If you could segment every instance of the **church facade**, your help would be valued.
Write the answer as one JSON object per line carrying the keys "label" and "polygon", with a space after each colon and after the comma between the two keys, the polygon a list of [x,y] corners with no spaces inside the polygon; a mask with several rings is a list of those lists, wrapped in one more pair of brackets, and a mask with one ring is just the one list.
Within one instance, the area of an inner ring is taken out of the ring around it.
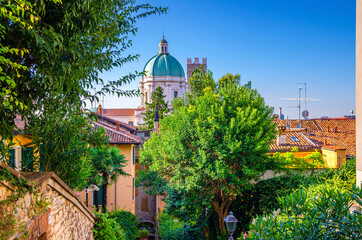
{"label": "church facade", "polygon": [[202,57],[202,63],[200,63],[199,58],[195,58],[193,63],[191,58],[187,58],[187,74],[186,76],[183,68],[179,61],[169,53],[169,48],[168,43],[163,37],[158,46],[158,53],[149,60],[144,67],[143,70],[146,74],[141,78],[140,85],[140,103],[137,108],[117,109],[102,109],[103,115],[112,119],[126,123],[133,126],[139,126],[143,124],[143,114],[145,111],[146,103],[150,103],[152,92],[159,86],[163,88],[165,97],[165,101],[169,103],[170,108],[172,100],[177,97],[184,97],[189,90],[189,81],[192,76],[194,70],[202,65],[205,72],[207,68],[207,59]]}

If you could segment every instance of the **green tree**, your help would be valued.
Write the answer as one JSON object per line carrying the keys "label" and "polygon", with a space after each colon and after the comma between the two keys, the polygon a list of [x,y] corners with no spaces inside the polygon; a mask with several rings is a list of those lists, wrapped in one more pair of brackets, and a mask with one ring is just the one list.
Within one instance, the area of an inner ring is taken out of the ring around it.
{"label": "green tree", "polygon": [[215,81],[214,81],[212,72],[208,70],[207,72],[204,71],[202,65],[200,67],[195,69],[191,78],[190,79],[190,90],[192,95],[196,96],[203,95],[203,92],[205,88],[210,88],[210,90],[214,91],[216,87]]}
{"label": "green tree", "polygon": [[86,185],[89,178],[92,173],[90,147],[99,146],[108,142],[104,129],[93,129],[88,115],[77,108],[71,112],[63,111],[58,108],[54,109],[48,109],[44,112],[35,114],[27,119],[29,125],[25,128],[24,133],[30,137],[34,143],[35,155],[34,162],[23,162],[23,171],[32,171],[37,168],[42,171],[53,171],[71,188],[77,190],[83,189]]}
{"label": "green tree", "polygon": [[[198,217],[207,215],[206,210],[211,208],[217,213],[219,234],[225,234],[224,220],[232,203],[238,194],[251,185],[250,181],[257,178],[267,169],[268,159],[266,155],[272,142],[276,135],[276,128],[273,122],[273,109],[267,106],[263,99],[250,83],[244,86],[237,84],[226,84],[218,87],[216,91],[209,91],[187,103],[185,107],[177,103],[173,114],[169,115],[160,122],[160,133],[152,135],[150,139],[145,143],[141,156],[141,163],[149,166],[149,171],[143,172],[140,179],[144,186],[151,186],[155,193],[164,194],[166,203],[175,193],[180,195],[178,203],[182,202],[180,210],[192,209]],[[154,184],[149,180],[154,180]]]}
{"label": "green tree", "polygon": [[239,74],[231,75],[233,74],[228,73],[227,74],[220,78],[218,82],[218,86],[222,86],[228,84],[239,84],[240,82],[240,78],[241,78]]}
{"label": "green tree", "polygon": [[[99,72],[108,71],[139,58],[138,54],[125,55],[124,51],[132,45],[132,41],[129,37],[135,35],[137,31],[136,23],[140,19],[150,15],[164,13],[166,9],[145,4],[136,4],[135,0],[117,0],[113,1],[99,0],[28,1],[21,0],[17,1],[0,1],[0,97],[5,100],[0,103],[0,120],[1,124],[0,135],[2,140],[9,140],[13,138],[14,119],[17,113],[25,119],[32,113],[39,111],[45,105],[55,103],[50,99],[58,99],[56,106],[72,107],[81,105],[87,99],[95,100],[99,95],[111,93],[128,96],[138,94],[136,90],[127,91],[119,89],[121,86],[135,79],[143,74],[142,72],[135,72],[119,78],[118,80],[106,82],[99,76]],[[97,85],[104,86],[94,95],[89,90]],[[4,149],[4,141],[0,142],[0,146]]]}
{"label": "green tree", "polygon": [[[95,171],[94,172],[91,179],[90,178],[90,183],[93,183],[102,185],[102,211],[106,213],[107,207],[107,188],[110,183],[116,182],[119,176],[126,176],[130,175],[124,171],[124,167],[127,165],[127,161],[124,156],[125,155],[120,154],[120,149],[114,147],[102,146],[100,147],[91,149],[92,159],[92,165]],[[98,207],[97,198],[95,202],[97,209]]]}
{"label": "green tree", "polygon": [[154,127],[154,123],[156,107],[158,107],[159,114],[159,118],[162,119],[169,111],[168,104],[169,103],[164,100],[165,96],[162,87],[159,86],[152,92],[151,97],[151,101],[150,103],[146,102],[146,110],[144,118],[144,122],[143,126],[147,129],[153,129]]}

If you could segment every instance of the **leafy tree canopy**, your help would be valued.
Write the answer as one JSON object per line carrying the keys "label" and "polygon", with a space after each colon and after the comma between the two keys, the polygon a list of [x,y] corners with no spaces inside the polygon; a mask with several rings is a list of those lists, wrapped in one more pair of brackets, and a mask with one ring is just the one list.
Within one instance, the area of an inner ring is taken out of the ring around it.
{"label": "leafy tree canopy", "polygon": [[[127,96],[139,93],[135,91],[125,91],[118,88],[143,74],[140,72],[134,72],[122,77],[115,81],[106,81],[99,77],[99,72],[108,71],[115,67],[120,67],[126,63],[137,59],[138,55],[127,55],[123,52],[133,44],[129,37],[137,32],[136,21],[149,15],[165,13],[166,8],[154,7],[149,4],[136,4],[136,0],[117,0],[113,1],[101,0],[68,0],[30,1],[21,0],[17,1],[0,1],[0,99],[0,120],[1,124],[0,135],[2,139],[9,139],[13,138],[14,119],[17,113],[25,119],[32,113],[40,110],[46,104],[62,105],[66,107],[77,105],[78,108],[84,100],[89,99],[93,100],[101,94],[110,93]],[[94,96],[89,90],[98,84],[103,86]],[[57,98],[58,102],[50,101]],[[3,140],[0,145],[3,149]]]}
{"label": "leafy tree canopy", "polygon": [[168,103],[169,102],[165,102],[164,98],[165,98],[164,92],[162,87],[159,86],[152,92],[151,97],[151,101],[150,103],[146,102],[146,110],[144,118],[144,122],[143,127],[147,129],[153,129],[154,127],[154,123],[156,107],[158,107],[159,115],[160,119],[161,119],[169,112]]}
{"label": "leafy tree canopy", "polygon": [[[276,135],[276,128],[273,123],[273,109],[267,106],[257,90],[251,88],[251,83],[244,86],[234,82],[217,86],[214,91],[208,90],[202,95],[194,97],[185,104],[175,104],[174,113],[163,119],[160,123],[160,133],[153,135],[145,144],[141,156],[142,163],[149,166],[148,176],[158,182],[165,182],[165,186],[154,190],[165,194],[167,203],[169,194],[175,192],[184,196],[189,196],[189,202],[178,210],[184,210],[191,206],[203,216],[207,208],[212,208],[218,215],[220,233],[224,233],[224,219],[231,204],[242,190],[248,187],[252,179],[257,179],[267,167],[268,160],[266,154],[269,150],[270,144]],[[141,175],[140,181],[147,179],[144,175]]]}
{"label": "leafy tree canopy", "polygon": [[[90,123],[89,116],[78,109],[75,109],[69,114],[68,109],[55,107],[55,105],[49,104],[54,108],[42,108],[46,111],[39,115],[35,114],[28,117],[29,124],[24,131],[33,141],[36,152],[34,162],[37,163],[39,169],[45,171],[53,171],[71,188],[81,190],[86,184],[93,171],[91,161],[90,149],[108,143],[108,138],[106,137],[104,129],[94,129]],[[32,162],[22,162],[23,170],[28,171],[32,171],[34,166]]]}
{"label": "leafy tree canopy", "polygon": [[200,67],[195,69],[192,76],[189,81],[191,94],[195,96],[203,95],[203,93],[204,89],[208,88],[213,91],[215,90],[216,86],[215,82],[212,75],[213,75],[211,71],[207,70],[207,72],[204,71],[202,65]]}

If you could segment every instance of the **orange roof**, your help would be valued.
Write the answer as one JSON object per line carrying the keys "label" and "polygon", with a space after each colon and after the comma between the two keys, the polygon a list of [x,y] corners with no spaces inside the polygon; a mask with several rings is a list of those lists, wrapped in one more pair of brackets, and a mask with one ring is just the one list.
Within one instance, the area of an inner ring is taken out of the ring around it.
{"label": "orange roof", "polygon": [[130,108],[128,109],[102,109],[103,116],[134,116],[136,111],[141,109],[135,108]]}
{"label": "orange roof", "polygon": [[140,137],[127,131],[122,130],[118,130],[110,125],[107,124],[103,122],[94,122],[94,127],[95,129],[99,128],[103,128],[106,130],[106,134],[109,138],[109,143],[114,144],[141,144],[142,141]]}
{"label": "orange roof", "polygon": [[[347,156],[356,156],[356,124],[355,119],[345,118],[335,118],[333,119],[319,119],[301,120],[304,135],[318,146],[320,147],[324,147],[324,139],[326,139],[328,148],[331,147],[346,149]],[[288,125],[292,128],[296,128],[299,122],[298,120],[288,120]],[[286,120],[275,119],[274,121],[280,126],[286,126],[287,122]],[[280,148],[273,147],[272,150]]]}
{"label": "orange roof", "polygon": [[271,152],[284,151],[289,151],[293,148],[296,147],[300,150],[313,149],[318,149],[321,147],[320,146],[316,144],[301,132],[293,131],[287,131],[286,134],[286,144],[282,145],[278,145],[276,139],[271,145]]}

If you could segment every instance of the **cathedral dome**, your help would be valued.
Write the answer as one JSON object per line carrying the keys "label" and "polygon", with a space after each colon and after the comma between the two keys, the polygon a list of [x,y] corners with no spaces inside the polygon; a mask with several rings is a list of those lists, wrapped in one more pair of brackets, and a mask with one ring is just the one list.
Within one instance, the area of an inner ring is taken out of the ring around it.
{"label": "cathedral dome", "polygon": [[147,72],[146,73],[145,77],[167,76],[184,77],[185,77],[184,71],[181,65],[176,58],[167,53],[159,53],[148,61],[143,70]]}

